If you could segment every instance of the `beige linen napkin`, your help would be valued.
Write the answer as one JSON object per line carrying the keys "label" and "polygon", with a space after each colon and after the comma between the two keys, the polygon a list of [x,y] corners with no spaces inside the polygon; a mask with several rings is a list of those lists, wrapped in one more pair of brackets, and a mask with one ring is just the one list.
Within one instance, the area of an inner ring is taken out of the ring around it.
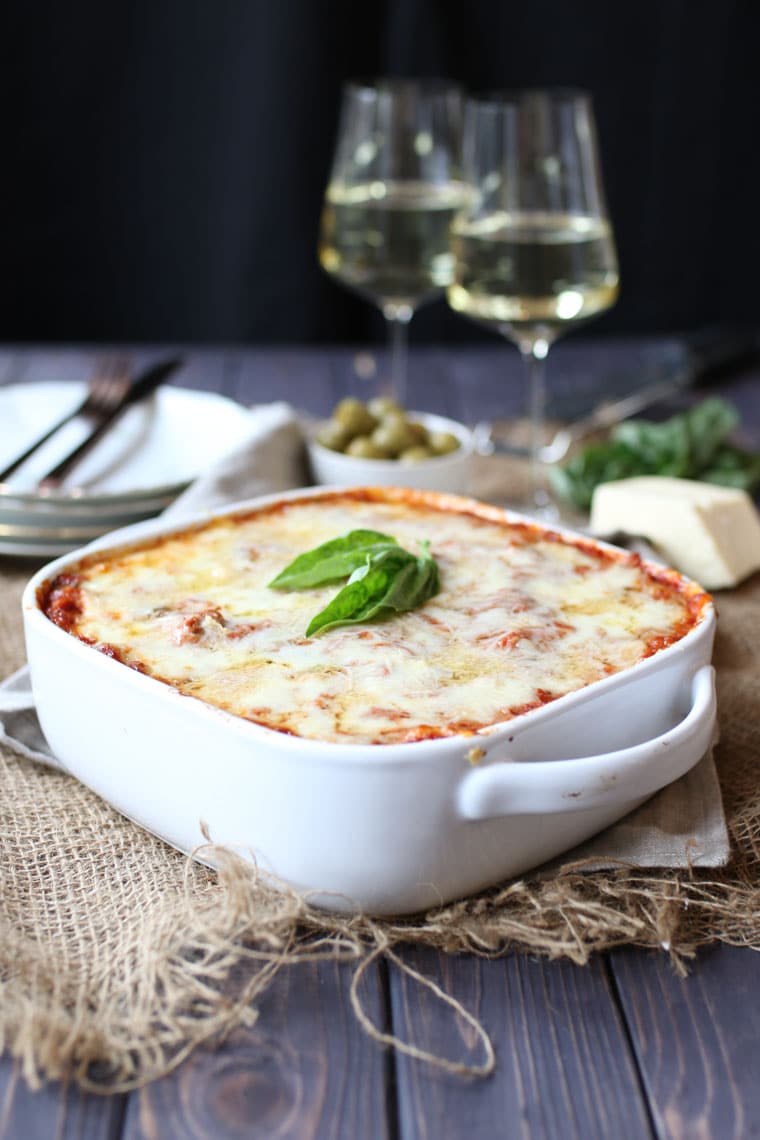
{"label": "beige linen napkin", "polygon": [[[729,842],[715,767],[711,751],[685,776],[662,791],[624,819],[548,866],[546,871],[578,860],[584,870],[610,868],[619,863],[643,867],[723,866],[729,858]],[[202,474],[165,512],[167,517],[180,519],[227,504],[308,484],[309,477],[302,429],[295,411],[286,403],[276,403],[251,409],[251,430],[246,440],[209,471]],[[48,747],[37,720],[26,667],[0,684],[0,741],[19,754],[44,764],[59,766]],[[481,460],[474,473],[473,494],[489,499],[494,473],[488,460]]]}
{"label": "beige linen napkin", "polygon": [[251,408],[251,428],[246,438],[215,465],[196,479],[164,513],[164,517],[180,519],[202,512],[261,495],[280,492],[306,485],[311,481],[302,427],[294,410],[286,402],[277,403]]}
{"label": "beige linen napkin", "polygon": [[577,862],[583,871],[609,869],[617,863],[645,868],[712,867],[725,866],[729,860],[730,843],[712,749],[687,774],[663,789],[640,807],[609,828],[548,864],[541,871],[547,874]]}

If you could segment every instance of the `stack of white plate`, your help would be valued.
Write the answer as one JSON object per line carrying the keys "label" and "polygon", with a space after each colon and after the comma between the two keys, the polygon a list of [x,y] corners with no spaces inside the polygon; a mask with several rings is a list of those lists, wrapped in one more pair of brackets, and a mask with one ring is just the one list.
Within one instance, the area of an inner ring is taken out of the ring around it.
{"label": "stack of white plate", "polygon": [[[56,491],[44,493],[36,487],[41,477],[87,435],[90,426],[81,416],[68,423],[0,487],[0,554],[26,557],[53,556],[73,550],[111,530],[157,515],[166,508],[191,481],[244,439],[250,430],[250,413],[236,402],[213,393],[164,386],[147,400],[129,408]],[[49,381],[0,387],[0,470],[7,466],[50,427],[79,404],[86,392],[86,383]]]}

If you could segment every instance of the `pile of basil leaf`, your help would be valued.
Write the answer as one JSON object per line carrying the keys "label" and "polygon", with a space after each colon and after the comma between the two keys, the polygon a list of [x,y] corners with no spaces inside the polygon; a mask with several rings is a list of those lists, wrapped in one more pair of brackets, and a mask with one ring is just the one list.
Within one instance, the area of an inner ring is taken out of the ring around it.
{"label": "pile of basil leaf", "polygon": [[583,510],[589,510],[595,487],[601,483],[641,475],[658,475],[699,480],[752,491],[760,482],[760,454],[747,451],[728,443],[728,438],[739,422],[738,412],[731,404],[719,398],[710,398],[660,423],[639,419],[625,421],[614,427],[607,442],[588,445],[563,465],[549,468],[549,474],[554,493]]}
{"label": "pile of basil leaf", "polygon": [[335,582],[347,577],[347,582],[327,606],[312,618],[306,630],[306,637],[342,625],[353,624],[416,608],[440,591],[440,579],[438,565],[430,554],[428,541],[420,542],[421,554],[416,555],[400,547],[393,537],[370,530],[353,530],[298,556],[268,584],[270,588],[281,590],[302,590]]}

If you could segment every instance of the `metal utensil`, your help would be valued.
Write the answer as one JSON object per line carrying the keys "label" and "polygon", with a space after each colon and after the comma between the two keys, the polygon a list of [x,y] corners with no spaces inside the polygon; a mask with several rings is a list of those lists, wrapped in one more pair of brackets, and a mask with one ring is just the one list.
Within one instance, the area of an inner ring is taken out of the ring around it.
{"label": "metal utensil", "polygon": [[13,474],[39,449],[66,425],[78,417],[93,417],[98,420],[104,415],[129,383],[129,365],[126,359],[117,358],[100,365],[88,385],[87,391],[80,403],[31,443],[28,447],[0,472],[0,483],[4,482]]}
{"label": "metal utensil", "polygon": [[108,393],[103,393],[104,399],[98,414],[94,416],[95,425],[83,441],[49,471],[39,482],[38,487],[43,491],[57,489],[75,467],[92,449],[121,414],[130,406],[140,401],[149,395],[182,363],[181,358],[172,358],[151,366],[136,380],[120,387],[112,386]]}

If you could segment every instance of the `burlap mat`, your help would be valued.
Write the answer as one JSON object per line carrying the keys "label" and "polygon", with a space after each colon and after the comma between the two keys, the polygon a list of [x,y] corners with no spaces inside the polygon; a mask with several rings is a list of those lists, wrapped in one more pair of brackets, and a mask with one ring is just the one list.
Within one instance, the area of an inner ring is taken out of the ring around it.
{"label": "burlap mat", "polygon": [[[222,852],[218,874],[184,857],[123,818],[70,777],[0,749],[0,1043],[21,1059],[28,1081],[65,1076],[99,1092],[133,1087],[167,1072],[200,1042],[218,1039],[237,1024],[257,1018],[255,1000],[279,969],[321,955],[356,961],[352,1001],[363,1026],[380,1040],[388,1040],[365,1020],[359,999],[361,973],[377,957],[403,942],[490,955],[520,949],[584,963],[593,952],[624,944],[664,948],[680,970],[701,945],[715,940],[756,947],[760,941],[760,704],[760,575],[742,587],[718,597],[719,629],[716,652],[721,736],[715,755],[733,853],[727,866],[711,869],[689,866],[646,870],[627,859],[595,872],[574,853],[550,874],[534,875],[406,922],[337,917],[310,908],[288,892],[276,892],[259,881],[254,867]],[[24,663],[19,597],[32,568],[0,561],[0,675],[5,676]],[[500,461],[491,459],[480,471],[477,492],[497,501],[511,473]],[[486,1062],[443,1065],[462,1072],[489,1072],[494,1061],[482,1031],[478,1048],[485,1048]],[[709,785],[700,793],[709,808]]]}

